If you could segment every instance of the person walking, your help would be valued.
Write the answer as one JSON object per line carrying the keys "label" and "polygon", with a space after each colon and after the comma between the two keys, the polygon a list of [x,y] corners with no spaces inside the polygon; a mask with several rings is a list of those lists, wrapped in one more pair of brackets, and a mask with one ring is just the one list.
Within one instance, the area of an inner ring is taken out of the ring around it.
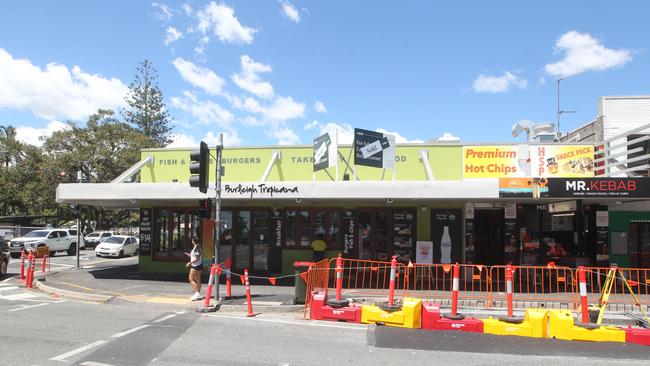
{"label": "person walking", "polygon": [[327,245],[325,241],[324,242],[324,237],[322,233],[318,233],[320,234],[317,234],[317,239],[312,242],[311,247],[313,250],[313,260],[314,262],[318,262],[324,259],[325,255],[325,250],[327,249]]}
{"label": "person walking", "polygon": [[190,262],[186,263],[186,267],[190,268],[189,275],[189,282],[194,292],[190,299],[193,301],[204,299],[204,297],[200,295],[201,287],[201,271],[203,270],[202,257],[202,250],[201,245],[197,237],[193,237],[192,240],[193,247],[191,252],[188,254],[190,258]]}

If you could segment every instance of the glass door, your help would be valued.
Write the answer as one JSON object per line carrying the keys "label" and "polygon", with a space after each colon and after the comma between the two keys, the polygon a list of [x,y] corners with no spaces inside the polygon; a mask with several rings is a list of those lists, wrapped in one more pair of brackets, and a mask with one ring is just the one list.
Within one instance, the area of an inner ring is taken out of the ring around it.
{"label": "glass door", "polygon": [[635,268],[646,268],[650,267],[650,223],[631,223],[630,233],[631,231],[631,265]]}
{"label": "glass door", "polygon": [[[233,212],[229,210],[225,210],[221,212],[220,221],[221,219],[221,236],[218,250],[219,254],[219,262],[223,262],[229,258],[233,261],[233,243],[234,239],[232,233],[233,235]],[[233,265],[235,264],[231,262]]]}
{"label": "glass door", "polygon": [[235,242],[234,266],[237,270],[250,269],[250,252],[251,216],[250,211],[238,211],[237,214]]}
{"label": "glass door", "polygon": [[392,253],[390,245],[389,215],[387,211],[359,211],[359,255],[360,259],[378,260],[389,260]]}
{"label": "glass door", "polygon": [[268,271],[269,238],[270,219],[268,210],[264,209],[265,210],[255,210],[253,214],[252,241],[254,243],[253,254],[253,259],[251,268],[256,271]]}

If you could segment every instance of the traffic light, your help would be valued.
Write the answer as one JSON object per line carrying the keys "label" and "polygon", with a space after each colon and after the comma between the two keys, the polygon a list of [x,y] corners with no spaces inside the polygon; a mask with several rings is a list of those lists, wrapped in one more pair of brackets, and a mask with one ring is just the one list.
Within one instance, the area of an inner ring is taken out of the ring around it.
{"label": "traffic light", "polygon": [[205,218],[207,219],[211,217],[211,199],[204,199],[199,201],[200,208],[199,213],[200,217]]}
{"label": "traffic light", "polygon": [[80,209],[78,204],[70,204],[71,213],[74,218],[78,218],[80,213]]}
{"label": "traffic light", "polygon": [[207,193],[209,172],[209,150],[207,145],[205,142],[201,141],[199,150],[195,150],[190,153],[190,175],[189,182],[191,187],[198,187],[200,192]]}

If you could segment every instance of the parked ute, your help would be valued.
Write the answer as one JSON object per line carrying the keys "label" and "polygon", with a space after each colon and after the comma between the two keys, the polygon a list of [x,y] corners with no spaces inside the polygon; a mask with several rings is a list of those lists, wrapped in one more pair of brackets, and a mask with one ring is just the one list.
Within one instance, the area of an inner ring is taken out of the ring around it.
{"label": "parked ute", "polygon": [[94,231],[84,237],[84,239],[85,245],[94,247],[108,238],[114,235],[114,233],[109,231]]}
{"label": "parked ute", "polygon": [[76,238],[72,238],[68,233],[67,229],[46,229],[42,230],[36,230],[29,233],[22,237],[13,239],[9,242],[11,257],[18,258],[22,250],[36,250],[37,247],[45,246],[49,246],[49,255],[52,256],[59,251],[66,251],[68,255],[74,255],[76,252]]}

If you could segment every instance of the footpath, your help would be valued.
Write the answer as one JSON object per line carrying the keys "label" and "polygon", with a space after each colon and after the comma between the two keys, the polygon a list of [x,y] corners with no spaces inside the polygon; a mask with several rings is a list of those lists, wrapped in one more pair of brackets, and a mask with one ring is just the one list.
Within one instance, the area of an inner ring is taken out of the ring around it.
{"label": "footpath", "polygon": [[[156,273],[139,272],[137,264],[121,266],[107,265],[90,268],[69,269],[36,276],[38,289],[54,296],[92,302],[105,303],[120,301],[139,303],[171,305],[186,308],[195,308],[203,305],[204,300],[196,301],[189,300],[192,293],[186,274]],[[304,305],[294,303],[295,297],[294,277],[278,279],[275,286],[270,284],[268,279],[250,279],[252,303],[255,313],[303,313]],[[237,276],[233,276],[231,297],[225,298],[226,294],[222,276],[222,282],[220,287],[221,307],[219,311],[232,312],[246,312],[247,306],[245,288]],[[487,309],[478,301],[459,301],[459,312],[476,317],[502,316],[506,314],[505,303]],[[602,323],[616,325],[633,324],[633,320],[625,315],[625,311],[613,309],[606,312]],[[366,303],[386,300],[378,297],[358,297],[348,292],[347,297],[352,297],[356,301]],[[527,304],[522,303],[515,307],[515,315],[522,315]],[[566,308],[566,304],[555,304],[548,302],[543,307],[554,308]],[[445,310],[450,308],[449,300],[444,298],[438,301]],[[202,278],[203,287],[201,293],[205,295],[208,277],[205,273]],[[335,295],[331,288],[330,296]],[[212,306],[215,299],[211,299]]]}

